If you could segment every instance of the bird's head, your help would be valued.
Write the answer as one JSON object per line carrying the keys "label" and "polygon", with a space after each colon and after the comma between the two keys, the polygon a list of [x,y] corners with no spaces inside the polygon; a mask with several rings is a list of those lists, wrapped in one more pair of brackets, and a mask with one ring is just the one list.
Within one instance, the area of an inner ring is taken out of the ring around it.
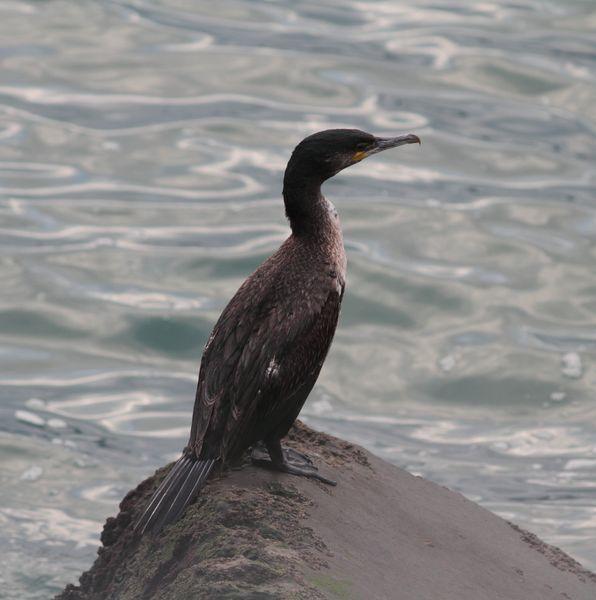
{"label": "bird's head", "polygon": [[329,129],[308,136],[297,145],[291,157],[286,170],[286,175],[308,178],[321,183],[345,168],[359,162],[370,155],[405,144],[420,143],[420,139],[416,135],[410,134],[390,138],[376,137],[366,132],[354,129]]}

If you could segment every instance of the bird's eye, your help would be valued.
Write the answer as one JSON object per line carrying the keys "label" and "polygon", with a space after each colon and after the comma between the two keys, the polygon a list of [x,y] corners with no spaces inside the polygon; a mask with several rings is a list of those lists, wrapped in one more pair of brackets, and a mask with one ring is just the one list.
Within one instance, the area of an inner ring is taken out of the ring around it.
{"label": "bird's eye", "polygon": [[368,142],[361,142],[356,145],[356,150],[359,151],[363,151],[367,149],[369,145]]}

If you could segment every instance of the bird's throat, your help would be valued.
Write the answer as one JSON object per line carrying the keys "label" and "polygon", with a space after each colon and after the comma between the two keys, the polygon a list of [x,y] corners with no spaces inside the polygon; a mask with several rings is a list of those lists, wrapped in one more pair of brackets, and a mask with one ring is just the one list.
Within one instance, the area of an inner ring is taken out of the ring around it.
{"label": "bird's throat", "polygon": [[333,220],[338,218],[333,205],[326,200],[321,191],[321,184],[314,181],[303,180],[294,182],[285,177],[283,195],[286,213],[293,233],[297,235],[317,236],[324,233],[328,228],[333,226]]}

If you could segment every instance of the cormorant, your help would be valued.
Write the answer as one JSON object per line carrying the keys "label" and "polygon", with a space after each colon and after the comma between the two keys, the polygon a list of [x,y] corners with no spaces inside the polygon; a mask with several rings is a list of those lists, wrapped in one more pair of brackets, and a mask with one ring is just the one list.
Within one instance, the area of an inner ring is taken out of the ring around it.
{"label": "cormorant", "polygon": [[202,487],[215,464],[235,460],[252,445],[254,461],[283,472],[315,478],[330,484],[336,483],[321,476],[308,457],[281,447],[281,440],[289,431],[318,377],[335,332],[345,285],[346,261],[340,224],[335,208],[321,193],[321,184],[343,169],[375,153],[404,144],[420,143],[419,137],[411,134],[383,139],[355,129],[332,129],[312,134],[297,145],[289,161],[284,175],[283,198],[292,233],[276,252],[249,276],[223,311],[206,344],[201,362],[189,441],[181,456],[155,492],[134,528],[137,532],[157,531],[177,518]]}

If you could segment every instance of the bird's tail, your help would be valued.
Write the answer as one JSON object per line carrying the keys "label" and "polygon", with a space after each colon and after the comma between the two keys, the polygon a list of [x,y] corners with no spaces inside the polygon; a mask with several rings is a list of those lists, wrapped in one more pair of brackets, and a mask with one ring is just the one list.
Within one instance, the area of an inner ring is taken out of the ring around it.
{"label": "bird's tail", "polygon": [[203,486],[216,461],[215,459],[199,460],[193,456],[183,455],[173,466],[153,495],[143,513],[134,526],[135,532],[142,534],[147,531],[156,533],[164,527],[177,519]]}

